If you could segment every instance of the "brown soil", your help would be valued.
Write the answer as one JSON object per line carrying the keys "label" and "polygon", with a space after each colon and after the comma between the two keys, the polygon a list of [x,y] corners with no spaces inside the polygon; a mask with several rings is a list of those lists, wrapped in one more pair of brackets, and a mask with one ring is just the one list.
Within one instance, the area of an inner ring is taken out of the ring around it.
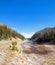
{"label": "brown soil", "polygon": [[50,60],[53,62],[55,62],[55,45],[52,45],[48,44],[50,45],[42,44],[43,45],[35,44],[30,45],[32,44],[27,45],[29,44],[22,44],[23,52],[26,54],[33,54],[39,57],[44,58],[46,58],[43,60],[47,60],[45,61]]}

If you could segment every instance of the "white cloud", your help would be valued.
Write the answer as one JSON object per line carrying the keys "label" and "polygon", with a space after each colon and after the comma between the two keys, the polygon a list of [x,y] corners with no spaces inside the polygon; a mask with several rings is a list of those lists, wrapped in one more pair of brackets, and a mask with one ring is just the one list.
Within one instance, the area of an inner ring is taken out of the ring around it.
{"label": "white cloud", "polygon": [[30,38],[34,33],[33,32],[29,33],[23,32],[22,35],[26,37],[24,38]]}
{"label": "white cloud", "polygon": [[17,31],[17,29],[16,27],[12,27],[13,30],[15,30],[19,33],[23,35],[25,38],[29,38],[33,36],[32,35],[35,33],[33,32],[28,33],[26,32]]}

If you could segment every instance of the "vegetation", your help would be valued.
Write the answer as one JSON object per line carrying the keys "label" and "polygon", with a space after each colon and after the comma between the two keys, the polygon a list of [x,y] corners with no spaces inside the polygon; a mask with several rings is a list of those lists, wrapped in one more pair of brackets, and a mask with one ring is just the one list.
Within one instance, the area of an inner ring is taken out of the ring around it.
{"label": "vegetation", "polygon": [[22,50],[21,47],[18,46],[17,48],[17,42],[15,41],[14,40],[11,44],[10,49],[14,51],[18,51],[20,54]]}
{"label": "vegetation", "polygon": [[15,31],[11,29],[5,25],[4,24],[0,24],[0,41],[2,39],[6,39],[10,38],[10,40],[13,36],[13,38],[17,38],[17,37],[23,40],[24,40],[24,36],[23,36]]}
{"label": "vegetation", "polygon": [[12,42],[12,50],[17,51],[18,51],[17,44],[17,42]]}
{"label": "vegetation", "polygon": [[39,42],[48,42],[55,41],[55,28],[46,28],[40,31],[35,33],[31,38],[31,40]]}

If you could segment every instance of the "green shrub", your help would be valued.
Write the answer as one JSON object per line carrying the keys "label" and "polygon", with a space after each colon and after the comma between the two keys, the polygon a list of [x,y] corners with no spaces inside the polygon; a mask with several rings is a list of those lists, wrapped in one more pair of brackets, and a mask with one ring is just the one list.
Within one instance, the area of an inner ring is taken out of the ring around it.
{"label": "green shrub", "polygon": [[12,42],[12,45],[15,45],[13,46],[17,45],[17,42]]}
{"label": "green shrub", "polygon": [[17,44],[17,42],[12,42],[12,50],[17,51],[18,51]]}

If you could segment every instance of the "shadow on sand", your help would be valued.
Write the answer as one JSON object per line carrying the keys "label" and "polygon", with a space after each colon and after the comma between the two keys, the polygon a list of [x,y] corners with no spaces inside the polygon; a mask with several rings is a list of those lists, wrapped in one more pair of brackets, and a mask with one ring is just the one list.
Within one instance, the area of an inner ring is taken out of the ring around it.
{"label": "shadow on sand", "polygon": [[[32,54],[32,53],[41,55],[45,55],[52,52],[52,50],[50,48],[46,47],[42,44],[38,45],[40,44],[32,44],[34,45],[29,45],[29,48],[25,48],[24,47],[23,52],[27,54]],[[28,45],[24,46],[27,47],[27,46]],[[51,44],[52,44],[52,43],[51,42]]]}

